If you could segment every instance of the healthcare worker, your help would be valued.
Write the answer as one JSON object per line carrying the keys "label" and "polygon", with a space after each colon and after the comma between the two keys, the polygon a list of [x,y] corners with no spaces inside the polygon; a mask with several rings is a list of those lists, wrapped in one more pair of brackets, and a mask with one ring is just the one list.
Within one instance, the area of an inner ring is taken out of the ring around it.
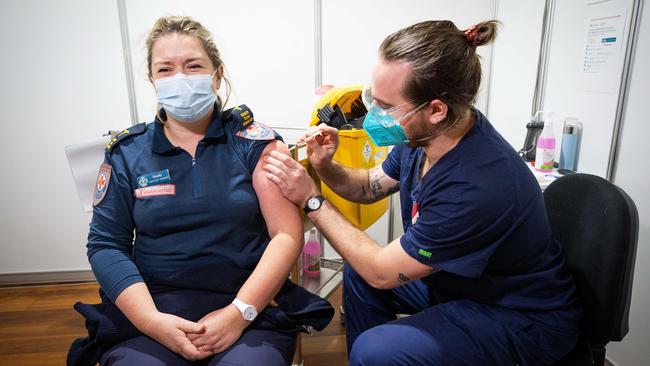
{"label": "healthcare worker", "polygon": [[[124,339],[101,353],[101,365],[189,365],[200,359],[203,365],[290,365],[295,347],[296,331],[282,332],[255,320],[277,295],[295,264],[302,247],[303,229],[298,208],[280,194],[279,188],[265,177],[260,157],[272,151],[287,155],[287,149],[273,130],[253,120],[252,112],[243,106],[223,111],[224,102],[216,96],[224,81],[224,65],[210,33],[198,22],[188,17],[169,16],[156,20],[147,40],[149,77],[155,88],[160,108],[154,123],[136,125],[120,133],[106,148],[105,161],[101,166],[94,195],[94,210],[87,244],[89,261],[107,299],[103,305],[116,305],[139,336],[131,336],[119,326],[105,331]],[[119,317],[102,307],[97,314],[121,325]],[[76,357],[87,345],[95,346],[93,340],[71,350]],[[91,330],[91,335],[102,339],[102,331]],[[88,321],[96,316],[86,315]]]}
{"label": "healthcare worker", "polygon": [[[399,190],[404,235],[383,247],[348,222],[321,195],[300,164],[272,151],[263,168],[288,198],[303,207],[311,220],[347,262],[344,277],[344,301],[348,352],[351,365],[552,365],[570,351],[577,341],[580,310],[576,303],[574,280],[562,269],[564,260],[558,243],[552,238],[540,188],[523,161],[480,111],[472,107],[481,79],[481,67],[476,48],[495,39],[497,21],[484,21],[462,32],[451,21],[426,21],[406,27],[388,36],[379,47],[379,59],[372,72],[371,89],[365,92],[368,110],[363,127],[377,145],[396,145],[382,165],[370,170],[345,168],[331,159],[338,146],[337,130],[320,125],[322,136],[307,139],[309,160],[322,180],[343,198],[362,203],[374,202]],[[412,314],[397,319],[395,314]]]}

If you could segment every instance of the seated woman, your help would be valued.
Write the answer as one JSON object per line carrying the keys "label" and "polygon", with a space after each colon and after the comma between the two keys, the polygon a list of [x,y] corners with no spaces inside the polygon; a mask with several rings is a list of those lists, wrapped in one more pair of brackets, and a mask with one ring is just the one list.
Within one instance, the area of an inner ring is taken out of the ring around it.
{"label": "seated woman", "polygon": [[154,123],[136,125],[120,133],[106,148],[105,161],[100,169],[94,195],[94,209],[87,245],[90,264],[104,294],[102,307],[89,308],[79,303],[75,306],[90,321],[102,316],[115,323],[109,327],[99,320],[96,326],[105,330],[89,327],[92,340],[73,344],[68,360],[69,364],[81,364],[79,354],[90,346],[102,365],[187,365],[201,359],[201,364],[256,365],[285,365],[290,363],[295,345],[296,328],[274,329],[284,315],[257,316],[276,298],[280,308],[285,304],[278,293],[282,290],[302,248],[303,228],[298,208],[284,197],[276,186],[265,177],[260,157],[272,151],[289,152],[273,130],[253,120],[252,112],[243,106],[223,111],[224,103],[217,94],[224,80],[224,65],[209,31],[192,18],[171,16],[157,19],[147,39],[149,77],[155,87],[160,108]]}

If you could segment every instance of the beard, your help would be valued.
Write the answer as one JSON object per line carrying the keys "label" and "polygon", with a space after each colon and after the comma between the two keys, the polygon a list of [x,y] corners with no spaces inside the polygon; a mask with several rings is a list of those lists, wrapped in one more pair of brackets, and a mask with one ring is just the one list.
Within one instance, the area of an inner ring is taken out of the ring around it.
{"label": "beard", "polygon": [[405,130],[408,140],[407,146],[414,148],[426,146],[431,139],[438,136],[439,134],[444,133],[447,128],[447,123],[440,123],[433,125],[424,121],[419,120],[417,121],[412,121]]}

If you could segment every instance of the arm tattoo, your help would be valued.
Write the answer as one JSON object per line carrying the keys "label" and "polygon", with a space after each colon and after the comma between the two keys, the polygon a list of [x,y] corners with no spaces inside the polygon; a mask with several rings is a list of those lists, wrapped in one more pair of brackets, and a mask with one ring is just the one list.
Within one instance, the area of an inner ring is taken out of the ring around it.
{"label": "arm tattoo", "polygon": [[368,174],[369,183],[370,195],[372,199],[379,199],[387,196],[398,191],[399,189],[399,182],[395,183],[392,187],[383,187],[382,180],[385,176],[385,174],[380,165],[370,170]]}
{"label": "arm tattoo", "polygon": [[[398,273],[397,283],[399,287],[400,286],[410,281],[412,280],[403,273]],[[427,272],[427,276],[435,273],[440,271],[439,269],[435,267],[428,271]]]}
{"label": "arm tattoo", "polygon": [[373,169],[369,171],[369,183],[370,193],[373,199],[381,196],[383,192],[383,191],[382,187],[380,183],[381,175],[377,169]]}
{"label": "arm tattoo", "polygon": [[410,281],[410,278],[406,276],[406,275],[402,273],[398,273],[398,277],[397,280],[398,285],[401,285],[405,283]]}

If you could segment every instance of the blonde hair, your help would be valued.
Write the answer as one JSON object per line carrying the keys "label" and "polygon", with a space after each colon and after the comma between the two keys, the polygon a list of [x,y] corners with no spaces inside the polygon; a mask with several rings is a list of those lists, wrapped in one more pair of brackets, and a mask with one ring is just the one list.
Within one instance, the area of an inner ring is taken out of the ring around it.
{"label": "blonde hair", "polygon": [[[147,66],[149,79],[153,81],[152,64],[152,50],[156,41],[166,35],[175,33],[195,37],[201,41],[206,52],[215,70],[223,66],[225,70],[225,66],[221,58],[220,52],[217,48],[212,35],[201,23],[188,16],[166,16],[156,20],[146,40],[147,54]],[[219,110],[223,109],[229,98],[232,90],[231,83],[225,75],[225,74],[217,73],[216,77],[223,78],[226,85],[226,98],[224,102],[218,94],[217,98]]]}
{"label": "blonde hair", "polygon": [[476,47],[489,43],[495,39],[498,22],[493,20],[478,23],[464,31],[457,28],[453,22],[446,20],[442,21],[424,21],[402,29],[388,36],[382,43],[379,50],[380,56],[387,61],[405,61],[410,63],[413,69],[406,82],[402,91],[407,98],[416,105],[436,99],[443,101],[448,106],[447,123],[453,124],[474,101],[481,81],[481,67],[479,57],[476,53]]}

